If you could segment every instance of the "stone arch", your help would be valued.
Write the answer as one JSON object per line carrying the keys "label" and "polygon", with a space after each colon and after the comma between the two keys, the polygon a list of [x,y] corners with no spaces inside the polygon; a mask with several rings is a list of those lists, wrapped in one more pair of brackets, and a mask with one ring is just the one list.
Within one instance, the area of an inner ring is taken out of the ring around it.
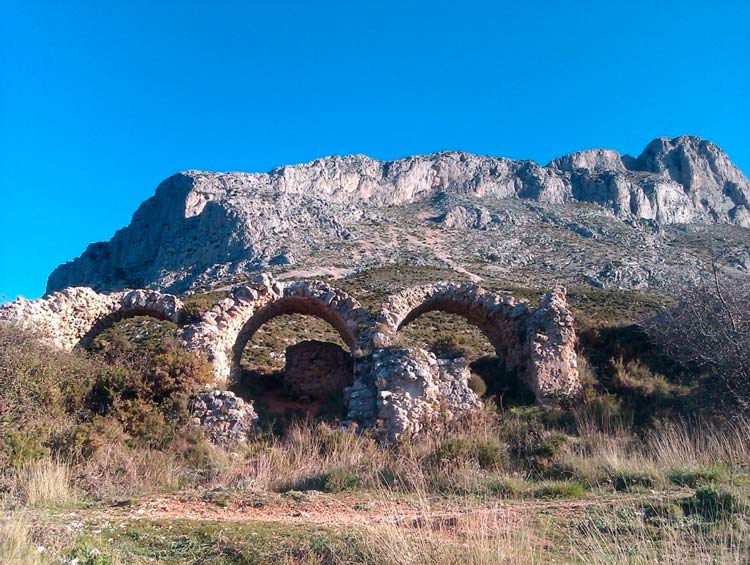
{"label": "stone arch", "polygon": [[384,331],[387,337],[386,342],[390,343],[400,330],[423,314],[433,311],[439,311],[459,315],[478,328],[487,338],[499,357],[505,360],[511,366],[523,365],[524,356],[521,352],[526,319],[529,311],[525,304],[510,296],[501,296],[488,291],[473,283],[438,282],[438,283],[407,289],[389,297],[380,309],[377,320],[379,329]]}
{"label": "stone arch", "polygon": [[15,323],[25,328],[38,333],[53,345],[66,350],[71,350],[78,346],[86,347],[102,331],[122,319],[140,315],[150,316],[162,320],[178,323],[183,309],[183,303],[175,296],[149,290],[134,290],[110,293],[99,293],[88,287],[71,287],[36,300],[31,301],[20,299],[0,307],[0,319]]}
{"label": "stone arch", "polygon": [[176,324],[180,322],[180,314],[174,315],[167,311],[154,305],[129,305],[118,309],[96,320],[88,332],[83,335],[75,346],[86,349],[90,347],[96,337],[104,331],[110,328],[115,324],[123,320],[139,316],[146,316],[156,320],[172,322]]}
{"label": "stone arch", "polygon": [[204,315],[200,323],[185,332],[189,348],[203,350],[212,363],[217,381],[224,382],[237,378],[241,371],[240,363],[242,352],[253,334],[266,322],[280,315],[297,313],[314,316],[324,320],[332,326],[354,353],[361,345],[365,331],[371,325],[369,314],[353,297],[320,281],[306,281],[280,282],[267,275],[263,275],[254,283],[236,288],[230,297],[219,302]]}
{"label": "stone arch", "polygon": [[488,339],[499,357],[505,361],[507,367],[516,371],[542,405],[570,402],[581,395],[581,387],[578,377],[575,348],[576,338],[573,316],[567,305],[565,288],[556,286],[543,297],[538,308],[532,312],[525,304],[510,296],[501,296],[470,283],[439,282],[434,284],[407,289],[389,297],[382,306],[377,317],[377,331],[373,335],[373,347],[389,347],[401,329],[424,313],[437,310],[459,315],[480,329]]}

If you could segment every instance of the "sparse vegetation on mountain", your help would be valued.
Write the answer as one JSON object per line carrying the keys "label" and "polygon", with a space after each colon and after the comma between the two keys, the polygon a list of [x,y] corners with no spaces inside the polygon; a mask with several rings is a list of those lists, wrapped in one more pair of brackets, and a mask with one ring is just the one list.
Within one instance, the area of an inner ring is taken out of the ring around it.
{"label": "sparse vegetation on mountain", "polygon": [[[215,562],[280,561],[388,563],[409,562],[617,561],[626,555],[647,562],[651,559],[740,561],[747,551],[750,426],[740,410],[713,411],[705,380],[687,363],[678,363],[637,323],[675,305],[669,297],[640,293],[579,289],[569,293],[581,334],[578,364],[585,392],[582,404],[565,409],[542,409],[525,400],[512,374],[503,370],[485,336],[461,318],[437,312],[422,316],[409,325],[401,340],[420,344],[446,356],[465,355],[485,387],[485,410],[412,440],[387,447],[366,432],[296,419],[291,411],[278,436],[269,428],[252,434],[246,444],[222,449],[211,445],[185,416],[186,399],[204,383],[205,364],[172,343],[173,324],[133,318],[118,323],[95,339],[89,351],[63,352],[40,345],[33,337],[5,329],[0,336],[0,413],[3,429],[3,503],[8,519],[0,528],[0,560],[20,555],[49,555],[132,562],[147,556],[165,560]],[[285,348],[304,339],[331,339],[330,329],[296,314],[267,323],[246,349],[244,366],[255,371],[279,371]],[[414,282],[435,275],[418,269],[401,268],[363,273],[341,281],[376,304],[402,277]],[[68,527],[70,511],[81,517],[81,527]]]}

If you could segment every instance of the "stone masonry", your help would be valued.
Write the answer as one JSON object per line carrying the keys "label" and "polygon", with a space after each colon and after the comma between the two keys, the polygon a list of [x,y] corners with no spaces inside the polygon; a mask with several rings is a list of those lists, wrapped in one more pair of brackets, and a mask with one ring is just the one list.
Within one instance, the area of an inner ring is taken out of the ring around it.
{"label": "stone masonry", "polygon": [[[441,282],[405,290],[389,297],[374,318],[351,296],[320,281],[278,282],[266,273],[249,284],[236,288],[229,297],[214,304],[197,323],[179,327],[178,334],[186,348],[206,356],[213,367],[216,385],[223,386],[239,375],[242,351],[254,332],[269,320],[281,314],[296,313],[317,316],[332,325],[350,349],[353,374],[347,379],[332,379],[344,389],[348,412],[346,422],[376,429],[388,440],[397,440],[440,425],[481,404],[468,385],[469,372],[464,360],[443,361],[422,350],[398,347],[398,331],[425,312],[437,310],[461,315],[483,332],[506,365],[516,371],[534,393],[539,404],[547,406],[571,403],[581,396],[575,352],[576,335],[564,288],[558,286],[545,295],[537,309],[531,312],[526,304],[508,296],[500,296],[476,285]],[[144,314],[180,324],[182,304],[176,296],[140,289],[103,295],[85,287],[74,287],[31,301],[20,299],[0,307],[0,320],[30,329],[55,346],[69,350],[77,346],[85,347],[98,333],[123,318]],[[314,376],[299,377],[294,385],[310,388],[309,394],[316,394],[333,383],[320,374],[321,384],[313,386]],[[300,367],[301,375],[313,370]]]}

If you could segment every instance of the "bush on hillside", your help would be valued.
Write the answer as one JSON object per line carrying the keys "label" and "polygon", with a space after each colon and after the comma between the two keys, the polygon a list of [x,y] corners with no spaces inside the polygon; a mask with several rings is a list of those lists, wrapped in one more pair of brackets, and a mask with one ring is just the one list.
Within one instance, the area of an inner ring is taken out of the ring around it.
{"label": "bush on hillside", "polygon": [[169,441],[186,421],[188,399],[211,379],[210,365],[202,358],[184,350],[174,339],[150,345],[148,351],[141,350],[134,354],[131,344],[118,339],[101,353],[65,352],[43,344],[31,334],[7,325],[0,325],[0,431],[3,439],[0,443],[0,466],[17,466],[51,452],[79,455],[89,453],[107,443],[126,441],[131,444],[157,446]]}

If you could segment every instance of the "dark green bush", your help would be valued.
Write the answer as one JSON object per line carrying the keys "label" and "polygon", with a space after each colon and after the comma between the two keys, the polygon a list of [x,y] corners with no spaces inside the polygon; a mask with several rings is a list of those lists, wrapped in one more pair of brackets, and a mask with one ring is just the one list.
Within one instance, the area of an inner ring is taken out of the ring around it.
{"label": "dark green bush", "polygon": [[580,498],[586,495],[586,490],[584,486],[578,482],[566,481],[549,481],[538,484],[532,491],[533,496],[537,498],[564,498],[568,499],[575,498]]}
{"label": "dark green bush", "polygon": [[617,470],[613,478],[613,485],[616,491],[630,491],[644,489],[652,489],[655,485],[658,479],[654,474],[648,471],[621,470]]}
{"label": "dark green bush", "polygon": [[713,487],[705,487],[697,490],[691,498],[685,500],[683,504],[683,509],[686,514],[698,514],[704,519],[710,521],[717,521],[727,519],[736,515],[750,516],[750,504],[748,500],[739,494],[724,490],[719,490]]}
{"label": "dark green bush", "polygon": [[14,327],[0,324],[0,465],[15,465],[51,452],[74,457],[88,456],[104,445],[126,441],[132,445],[163,446],[171,439],[187,420],[187,399],[212,378],[209,365],[204,359],[184,350],[178,343],[170,339],[157,343],[133,345],[118,332],[111,333],[105,345],[92,354],[78,351],[70,353],[44,345],[33,336]]}
{"label": "dark green bush", "polygon": [[450,463],[455,464],[470,461],[475,462],[481,469],[499,469],[508,466],[509,458],[507,446],[495,438],[489,437],[487,438],[453,438],[445,440],[438,446],[433,455],[434,461],[438,463]]}
{"label": "dark green bush", "polygon": [[533,450],[532,455],[539,459],[549,459],[557,457],[562,454],[563,451],[568,442],[569,438],[565,433],[557,431],[553,431],[543,437],[539,446]]}
{"label": "dark green bush", "polygon": [[473,356],[473,351],[467,340],[463,335],[457,334],[451,334],[438,337],[432,343],[429,349],[436,357],[450,359],[465,358],[469,358]]}
{"label": "dark green bush", "polygon": [[682,519],[684,515],[683,507],[676,501],[666,501],[664,502],[652,502],[643,506],[644,516],[647,522],[657,525],[678,521]]}
{"label": "dark green bush", "polygon": [[322,477],[322,491],[330,493],[334,493],[353,490],[359,488],[361,484],[361,478],[354,469],[338,468],[325,473]]}
{"label": "dark green bush", "polygon": [[695,488],[699,486],[717,483],[726,477],[726,470],[718,466],[704,468],[700,467],[692,468],[674,469],[669,474],[669,480],[677,485]]}
{"label": "dark green bush", "polygon": [[55,349],[40,342],[33,335],[12,326],[0,324],[0,439],[0,466],[18,464],[45,454],[52,442],[75,426],[81,414],[85,412],[84,401],[88,388],[100,367],[98,363],[82,356]]}
{"label": "dark green bush", "polygon": [[477,396],[482,397],[486,394],[487,390],[487,386],[485,382],[481,376],[475,373],[471,373],[468,383],[469,388],[474,392]]}
{"label": "dark green bush", "polygon": [[212,378],[208,362],[186,350],[173,340],[159,346],[147,360],[132,364],[126,360],[103,371],[96,378],[87,396],[86,406],[95,414],[111,417],[118,421],[130,438],[130,443],[153,446],[163,445],[173,437],[176,430],[187,420],[187,400]]}

